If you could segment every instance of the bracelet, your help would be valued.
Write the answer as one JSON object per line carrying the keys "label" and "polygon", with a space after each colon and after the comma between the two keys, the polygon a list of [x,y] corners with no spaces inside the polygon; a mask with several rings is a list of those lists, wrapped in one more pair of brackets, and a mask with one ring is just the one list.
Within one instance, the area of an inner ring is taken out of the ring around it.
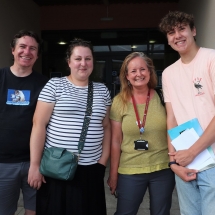
{"label": "bracelet", "polygon": [[172,161],[168,163],[169,168],[172,164],[174,164],[178,165],[179,164],[175,161]]}

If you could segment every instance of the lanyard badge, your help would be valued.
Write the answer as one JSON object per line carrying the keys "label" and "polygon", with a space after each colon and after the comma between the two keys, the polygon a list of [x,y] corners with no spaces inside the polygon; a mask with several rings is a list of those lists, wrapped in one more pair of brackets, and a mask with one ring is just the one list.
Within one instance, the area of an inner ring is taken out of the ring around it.
{"label": "lanyard badge", "polygon": [[141,123],[137,109],[136,103],[133,94],[132,97],[133,106],[134,108],[137,121],[136,122],[139,129],[140,135],[140,140],[138,140],[134,141],[134,145],[135,145],[134,149],[137,150],[148,150],[148,141],[144,140],[142,140],[142,134],[144,133],[145,129],[144,130],[146,120],[147,112],[148,112],[148,108],[150,97],[150,88],[148,91],[146,103],[143,117],[143,121]]}

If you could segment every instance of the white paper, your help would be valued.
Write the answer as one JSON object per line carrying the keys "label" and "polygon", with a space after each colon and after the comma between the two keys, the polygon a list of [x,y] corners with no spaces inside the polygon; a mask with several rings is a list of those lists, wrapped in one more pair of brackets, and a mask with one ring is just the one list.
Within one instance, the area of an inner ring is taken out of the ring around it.
{"label": "white paper", "polygon": [[[183,132],[176,138],[171,142],[174,147],[176,150],[176,151],[180,150],[184,150],[190,148],[199,138],[198,134],[196,132],[193,128],[189,129],[188,129]],[[188,166],[187,164],[187,168],[191,169],[202,170],[206,167],[212,164],[214,164],[215,166],[215,162],[214,160],[207,149],[206,149],[200,153]]]}

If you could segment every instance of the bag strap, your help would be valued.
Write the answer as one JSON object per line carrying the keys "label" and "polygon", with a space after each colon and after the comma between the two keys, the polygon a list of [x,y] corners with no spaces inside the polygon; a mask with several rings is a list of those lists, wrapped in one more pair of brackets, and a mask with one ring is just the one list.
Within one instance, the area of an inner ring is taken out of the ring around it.
{"label": "bag strap", "polygon": [[86,108],[84,120],[82,129],[79,141],[78,150],[78,152],[79,156],[84,147],[85,139],[87,134],[88,128],[91,118],[92,112],[93,96],[93,82],[91,81],[89,81],[88,89],[87,106]]}
{"label": "bag strap", "polygon": [[158,88],[155,89],[155,90],[157,93],[160,99],[162,105],[165,106],[165,104],[162,90]]}

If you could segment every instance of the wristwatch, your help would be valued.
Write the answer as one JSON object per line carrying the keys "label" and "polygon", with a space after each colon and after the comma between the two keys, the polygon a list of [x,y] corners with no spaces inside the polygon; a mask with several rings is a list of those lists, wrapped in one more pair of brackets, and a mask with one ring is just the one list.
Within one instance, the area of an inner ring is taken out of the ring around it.
{"label": "wristwatch", "polygon": [[175,162],[177,161],[172,161],[168,163],[169,168],[172,164],[174,164],[178,165],[179,164]]}

